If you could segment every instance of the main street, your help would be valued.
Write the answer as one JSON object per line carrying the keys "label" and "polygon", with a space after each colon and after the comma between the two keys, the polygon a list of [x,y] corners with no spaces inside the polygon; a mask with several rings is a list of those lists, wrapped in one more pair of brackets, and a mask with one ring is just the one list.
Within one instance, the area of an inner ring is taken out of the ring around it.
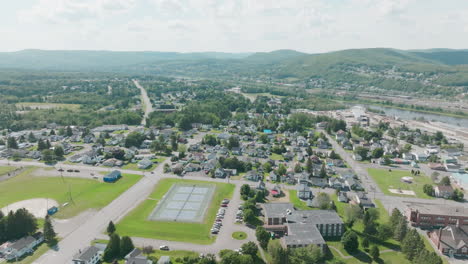
{"label": "main street", "polygon": [[142,119],[141,125],[146,126],[147,118],[148,118],[150,113],[153,112],[153,107],[150,99],[147,93],[146,89],[144,89],[144,87],[139,84],[138,80],[134,79],[133,81],[136,87],[140,89],[141,93],[141,102],[142,108],[144,107],[143,112],[144,110],[144,115]]}

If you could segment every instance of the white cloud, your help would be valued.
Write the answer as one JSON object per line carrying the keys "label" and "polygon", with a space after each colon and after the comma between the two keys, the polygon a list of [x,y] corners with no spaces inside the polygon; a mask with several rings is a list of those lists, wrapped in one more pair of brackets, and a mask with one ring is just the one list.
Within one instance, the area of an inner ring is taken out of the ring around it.
{"label": "white cloud", "polygon": [[[381,46],[399,48],[411,48],[426,47],[431,44],[447,47],[458,47],[468,42],[466,11],[468,7],[468,0],[451,0],[452,6],[443,3],[439,0],[293,0],[283,1],[261,0],[36,0],[35,4],[22,10],[15,10],[19,22],[16,26],[16,30],[26,36],[40,33],[48,38],[41,37],[41,42],[33,42],[40,47],[31,47],[29,43],[0,43],[0,49],[6,45],[18,48],[89,49],[150,50],[195,51],[207,50],[226,51],[265,51],[283,48],[297,49],[309,52],[317,52],[349,48],[372,47]],[[0,31],[11,28],[0,24]]]}

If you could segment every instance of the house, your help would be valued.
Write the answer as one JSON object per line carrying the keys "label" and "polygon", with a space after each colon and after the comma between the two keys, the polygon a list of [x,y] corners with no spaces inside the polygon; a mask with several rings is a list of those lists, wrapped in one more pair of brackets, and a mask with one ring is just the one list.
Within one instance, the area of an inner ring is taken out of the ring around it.
{"label": "house", "polygon": [[338,198],[337,196],[339,202],[348,203],[349,201],[349,199],[347,195],[347,192],[339,192],[338,194]]}
{"label": "house", "polygon": [[454,148],[449,148],[444,151],[446,152],[448,156],[453,157],[460,156],[462,155],[462,151],[460,149]]}
{"label": "house", "polygon": [[119,167],[123,165],[123,161],[113,158],[112,158],[105,160],[102,164],[103,166],[110,167],[115,167],[113,166]]}
{"label": "house", "polygon": [[277,197],[281,196],[282,191],[281,190],[280,186],[279,185],[275,185],[270,192],[273,197]]}
{"label": "house", "polygon": [[328,179],[328,185],[332,188],[339,190],[340,190],[344,187],[343,180],[339,178],[333,177],[332,177]]}
{"label": "house", "polygon": [[444,164],[438,163],[430,163],[429,162],[428,167],[433,170],[446,171],[446,166],[445,168]]}
{"label": "house", "polygon": [[366,210],[366,209],[375,207],[375,205],[369,197],[363,192],[356,192],[352,198],[353,202],[354,202],[359,205]]}
{"label": "house", "polygon": [[297,194],[298,198],[304,200],[308,200],[313,198],[313,194],[311,188],[307,186],[308,185],[303,183],[298,185],[297,186]]}
{"label": "house", "polygon": [[345,186],[349,188],[351,190],[363,190],[363,188],[359,182],[353,178],[346,178],[344,182]]}
{"label": "house", "polygon": [[327,178],[321,178],[315,177],[311,177],[309,180],[310,184],[313,186],[321,187],[322,188],[327,186],[328,185],[328,181]]}
{"label": "house", "polygon": [[262,176],[256,171],[252,170],[250,171],[248,171],[244,177],[246,179],[252,181],[258,181],[262,180]]}
{"label": "house", "polygon": [[139,169],[146,169],[150,168],[153,164],[154,163],[150,160],[146,158],[145,158],[140,161],[139,161],[137,165]]}
{"label": "house", "polygon": [[262,191],[266,189],[265,183],[262,181],[260,181],[256,184],[255,189],[258,190]]}
{"label": "house", "polygon": [[281,180],[281,178],[273,171],[271,171],[269,175],[269,180],[273,182],[276,182]]}
{"label": "house", "polygon": [[340,130],[336,132],[335,137],[336,141],[340,142],[341,141],[345,139],[346,137],[346,132],[344,132],[344,131],[340,129]]}
{"label": "house", "polygon": [[122,177],[121,172],[117,170],[115,170],[103,177],[104,182],[109,182],[111,183],[116,181]]}
{"label": "house", "polygon": [[201,166],[198,164],[192,163],[190,163],[186,165],[184,169],[187,172],[193,172],[201,170]]}
{"label": "house", "polygon": [[126,255],[124,259],[125,259],[125,264],[153,264],[153,262],[146,257],[147,256],[144,256],[141,250],[137,248],[134,248],[131,252]]}
{"label": "house", "polygon": [[429,157],[427,154],[423,153],[412,153],[412,154],[415,158],[417,160],[423,162],[427,161]]}
{"label": "house", "polygon": [[448,199],[452,197],[454,192],[454,189],[449,185],[439,185],[434,188],[434,192],[436,197]]}
{"label": "house", "polygon": [[20,258],[29,253],[33,252],[35,247],[36,247],[44,241],[44,239],[43,234],[39,232],[31,236],[27,236],[20,239],[16,241],[9,243],[7,247],[3,250],[5,258],[5,259],[10,261],[12,260],[16,260]]}
{"label": "house", "polygon": [[322,149],[328,149],[329,147],[328,143],[324,140],[321,138],[320,137],[317,141],[317,148]]}
{"label": "house", "polygon": [[468,226],[462,226],[457,223],[456,225],[450,225],[428,233],[431,241],[433,242],[436,247],[441,253],[450,257],[459,257],[464,258],[468,257]]}
{"label": "house", "polygon": [[445,163],[444,167],[445,167],[444,169],[449,172],[455,173],[460,172],[464,172],[464,168],[459,164]]}
{"label": "house", "polygon": [[74,257],[72,261],[72,264],[95,264],[99,263],[103,252],[98,248],[94,246],[89,246],[82,251],[80,250]]}
{"label": "house", "polygon": [[226,174],[223,168],[217,168],[214,173],[215,177],[218,178],[226,178],[227,175]]}

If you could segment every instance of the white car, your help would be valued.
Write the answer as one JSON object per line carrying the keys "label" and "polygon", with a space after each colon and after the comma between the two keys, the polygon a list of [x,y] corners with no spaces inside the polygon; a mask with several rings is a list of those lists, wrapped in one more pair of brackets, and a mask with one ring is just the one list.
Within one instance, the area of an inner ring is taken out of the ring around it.
{"label": "white car", "polygon": [[167,245],[163,245],[158,248],[161,250],[167,250],[165,251],[169,250],[169,247]]}

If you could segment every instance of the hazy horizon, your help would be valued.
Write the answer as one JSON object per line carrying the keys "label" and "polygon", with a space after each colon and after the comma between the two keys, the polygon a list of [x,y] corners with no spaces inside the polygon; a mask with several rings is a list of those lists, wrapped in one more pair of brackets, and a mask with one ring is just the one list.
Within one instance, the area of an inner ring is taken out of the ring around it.
{"label": "hazy horizon", "polygon": [[441,1],[433,0],[297,0],[285,2],[238,0],[227,1],[211,0],[25,0],[4,2],[0,14],[3,22],[0,26],[0,32],[6,41],[0,42],[0,51],[17,51],[27,49],[58,50],[160,51],[165,52],[226,52],[231,53],[264,52],[282,49],[290,49],[308,53],[320,53],[348,49],[384,47],[407,50],[440,48],[463,49],[468,41],[468,1],[458,0]]}

